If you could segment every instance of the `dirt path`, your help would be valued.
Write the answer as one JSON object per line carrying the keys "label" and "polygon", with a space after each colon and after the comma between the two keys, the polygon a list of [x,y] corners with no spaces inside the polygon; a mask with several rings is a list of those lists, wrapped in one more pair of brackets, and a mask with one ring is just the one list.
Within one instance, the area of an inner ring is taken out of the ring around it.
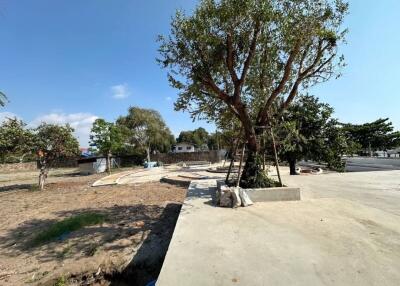
{"label": "dirt path", "polygon": [[[0,188],[0,285],[51,285],[61,277],[76,277],[75,284],[73,279],[66,279],[73,285],[95,285],[96,281],[102,285],[109,285],[115,273],[121,273],[118,277],[121,286],[126,277],[135,275],[135,267],[144,263],[149,263],[148,275],[141,274],[142,281],[138,281],[139,286],[152,279],[158,270],[158,264],[162,263],[163,253],[167,248],[180,207],[186,193],[185,189],[166,184],[152,183],[137,185],[112,186],[93,188],[89,186],[101,177],[101,174],[83,177],[66,176],[50,178],[50,183],[44,192],[32,191],[19,181]],[[86,212],[98,212],[106,215],[107,219],[104,224],[85,228],[68,234],[56,241],[34,248],[27,247],[34,236],[53,223],[62,219]]]}

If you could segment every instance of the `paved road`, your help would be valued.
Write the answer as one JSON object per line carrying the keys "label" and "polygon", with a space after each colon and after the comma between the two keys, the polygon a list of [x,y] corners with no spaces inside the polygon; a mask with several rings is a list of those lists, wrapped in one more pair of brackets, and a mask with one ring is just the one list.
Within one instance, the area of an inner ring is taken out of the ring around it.
{"label": "paved road", "polygon": [[377,171],[382,170],[400,170],[400,158],[392,158],[394,159],[388,158],[359,158],[356,157],[352,158],[348,158],[347,161],[346,167],[346,171],[351,172]]}

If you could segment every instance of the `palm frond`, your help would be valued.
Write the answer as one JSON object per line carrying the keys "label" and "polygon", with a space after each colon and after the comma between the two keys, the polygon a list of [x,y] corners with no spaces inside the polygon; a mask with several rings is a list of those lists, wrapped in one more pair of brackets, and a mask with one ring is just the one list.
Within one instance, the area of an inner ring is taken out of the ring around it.
{"label": "palm frond", "polygon": [[8,100],[6,95],[0,91],[0,106],[1,106],[3,107]]}

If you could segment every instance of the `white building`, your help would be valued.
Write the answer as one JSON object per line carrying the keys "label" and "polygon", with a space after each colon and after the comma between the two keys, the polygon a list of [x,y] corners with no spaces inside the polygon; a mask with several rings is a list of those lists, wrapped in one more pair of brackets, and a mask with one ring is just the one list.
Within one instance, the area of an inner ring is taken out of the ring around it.
{"label": "white building", "polygon": [[176,144],[174,151],[176,153],[190,153],[195,152],[195,146],[192,144],[184,142]]}
{"label": "white building", "polygon": [[400,148],[396,148],[398,149],[390,150],[387,151],[388,157],[393,158],[400,158]]}

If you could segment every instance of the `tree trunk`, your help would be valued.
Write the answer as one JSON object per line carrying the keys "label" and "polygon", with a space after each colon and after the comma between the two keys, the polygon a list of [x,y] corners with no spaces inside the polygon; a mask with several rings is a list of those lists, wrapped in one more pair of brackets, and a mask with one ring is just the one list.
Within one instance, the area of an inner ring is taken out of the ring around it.
{"label": "tree trunk", "polygon": [[276,168],[278,178],[280,186],[283,187],[283,185],[280,173],[279,164],[278,156],[277,151],[275,139],[274,134],[272,129],[271,127],[270,132],[271,136],[273,145],[274,156]]}
{"label": "tree trunk", "polygon": [[149,163],[151,158],[150,157],[150,148],[148,147],[146,148],[147,162]]}
{"label": "tree trunk", "polygon": [[297,175],[296,172],[296,160],[294,159],[290,159],[289,161],[288,159],[290,170],[290,175]]}
{"label": "tree trunk", "polygon": [[44,190],[46,179],[47,179],[48,171],[47,167],[45,162],[41,162],[40,165],[42,166],[40,166],[39,183],[38,181],[39,188],[41,191]]}
{"label": "tree trunk", "polygon": [[269,178],[268,177],[262,168],[262,154],[260,154],[261,148],[257,141],[257,135],[254,133],[246,133],[247,145],[248,154],[244,168],[240,180],[240,186],[243,188],[261,188],[276,187],[280,186],[279,182]]}
{"label": "tree trunk", "polygon": [[108,174],[111,174],[111,153],[109,152],[107,153],[106,162],[106,170]]}
{"label": "tree trunk", "polygon": [[257,151],[254,151],[254,149],[251,149],[249,143],[248,146],[248,153],[245,165],[242,174],[240,178],[240,186],[244,188],[257,188],[261,187],[262,184],[263,186],[264,171],[262,170],[262,166],[261,162],[260,157]]}

